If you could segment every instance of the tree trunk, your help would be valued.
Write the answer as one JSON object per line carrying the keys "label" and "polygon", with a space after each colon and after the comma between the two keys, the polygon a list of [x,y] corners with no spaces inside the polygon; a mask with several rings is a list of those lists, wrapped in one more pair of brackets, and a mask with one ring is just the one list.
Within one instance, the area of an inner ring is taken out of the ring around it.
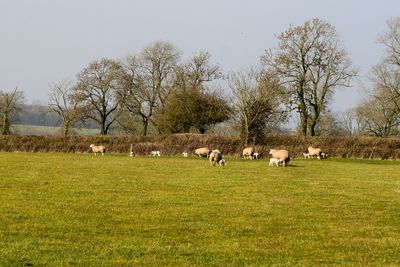
{"label": "tree trunk", "polygon": [[148,126],[148,120],[143,120],[142,124],[143,126],[142,132],[142,136],[147,136]]}
{"label": "tree trunk", "polygon": [[63,132],[64,139],[65,138],[67,138],[69,134],[69,125],[68,123],[64,123]]}
{"label": "tree trunk", "polygon": [[318,123],[319,119],[319,112],[315,107],[314,112],[315,112],[313,116],[309,118],[309,128],[310,136],[315,136],[316,134],[316,127]]}
{"label": "tree trunk", "polygon": [[106,123],[106,119],[107,118],[103,117],[101,119],[101,126],[100,124],[101,128],[101,133],[99,134],[103,135],[107,135]]}
{"label": "tree trunk", "polygon": [[245,115],[243,123],[243,133],[244,145],[246,148],[248,144],[249,134],[249,127],[247,118]]}
{"label": "tree trunk", "polygon": [[301,113],[300,120],[300,130],[303,137],[307,136],[307,124],[308,120],[307,116],[305,116],[302,114]]}
{"label": "tree trunk", "polygon": [[301,101],[299,106],[299,110],[298,110],[300,114],[300,130],[303,137],[307,136],[308,121],[308,117],[306,105],[304,102],[305,101]]}
{"label": "tree trunk", "polygon": [[3,135],[7,135],[10,134],[10,125],[8,113],[4,113],[3,118],[3,129],[2,133]]}
{"label": "tree trunk", "polygon": [[317,125],[316,121],[312,121],[310,125],[310,136],[314,136],[316,135],[316,131],[315,128],[316,130],[316,125]]}
{"label": "tree trunk", "polygon": [[243,136],[244,142],[244,146],[247,147],[248,143],[249,136],[249,132],[247,128],[245,128],[244,131]]}

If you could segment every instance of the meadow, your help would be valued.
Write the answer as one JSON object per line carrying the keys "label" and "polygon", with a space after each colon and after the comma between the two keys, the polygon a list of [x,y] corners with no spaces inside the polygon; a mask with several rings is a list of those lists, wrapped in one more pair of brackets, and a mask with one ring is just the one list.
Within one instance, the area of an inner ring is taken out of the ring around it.
{"label": "meadow", "polygon": [[108,154],[103,157],[89,154],[2,152],[0,156],[0,266],[64,266],[68,265],[91,266],[197,266],[400,266],[400,162],[384,160],[358,160],[340,159],[312,160],[294,159],[289,167],[269,167],[266,159],[249,161],[238,158],[228,158],[228,167],[211,167],[206,159],[191,157],[130,157],[120,154]]}
{"label": "meadow", "polygon": [[[12,125],[11,126],[11,132],[15,135],[27,135],[50,136],[57,136],[61,135],[63,131],[62,127],[44,126],[34,125],[18,124],[14,124]],[[79,135],[95,135],[99,133],[98,129],[76,128],[72,128],[70,129],[71,133]]]}

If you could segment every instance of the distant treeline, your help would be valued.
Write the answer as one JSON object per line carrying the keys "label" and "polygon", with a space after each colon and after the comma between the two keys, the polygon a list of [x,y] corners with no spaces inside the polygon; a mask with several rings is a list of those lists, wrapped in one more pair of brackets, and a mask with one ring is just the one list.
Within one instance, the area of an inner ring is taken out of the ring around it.
{"label": "distant treeline", "polygon": [[57,114],[49,112],[48,106],[44,105],[33,104],[31,105],[25,104],[20,107],[20,112],[18,117],[15,123],[18,124],[34,125],[41,126],[61,126],[61,124]]}
{"label": "distant treeline", "polygon": [[[0,136],[0,150],[10,152],[14,151],[29,152],[53,152],[86,153],[90,152],[89,144],[101,144],[107,146],[107,152],[116,153],[125,153],[128,155],[132,144],[134,155],[148,155],[151,150],[160,150],[162,155],[171,156],[179,156],[183,152],[187,152],[192,155],[196,148],[207,146],[213,149],[219,148],[226,156],[240,156],[243,149],[242,139],[235,137],[195,134],[175,134],[165,137],[110,136],[76,136],[65,138],[59,137],[37,136]],[[263,157],[268,157],[269,150],[272,148],[281,148],[289,150],[293,157],[302,157],[302,153],[311,145],[315,147],[319,147],[331,157],[348,158],[381,159],[400,159],[400,139],[396,138],[352,137],[329,138],[323,137],[304,138],[294,135],[266,136],[262,145],[256,145],[256,151],[260,153]]]}
{"label": "distant treeline", "polygon": [[[62,123],[60,121],[59,116],[55,113],[49,111],[49,107],[47,105],[37,104],[24,104],[20,106],[20,110],[14,124],[28,125],[45,126],[62,127]],[[85,128],[93,129],[97,128],[97,124],[90,120],[85,121]]]}
{"label": "distant treeline", "polygon": [[[321,19],[315,18],[298,25],[291,25],[277,36],[277,46],[266,48],[256,65],[227,72],[223,70],[207,51],[198,51],[190,57],[184,57],[181,51],[170,42],[156,41],[122,58],[101,58],[91,61],[70,80],[62,80],[50,84],[49,98],[46,106],[34,105],[25,105],[23,89],[0,88],[0,133],[4,135],[17,134],[35,134],[13,126],[17,124],[44,126],[57,126],[61,128],[59,134],[65,136],[85,134],[75,129],[97,129],[101,135],[114,135],[123,134],[160,137],[180,133],[194,133],[227,135],[227,141],[234,135],[240,136],[243,144],[263,144],[271,133],[290,133],[286,126],[293,118],[297,123],[295,133],[304,137],[327,136],[344,137],[339,140],[364,140],[357,136],[400,137],[400,16],[387,21],[387,30],[379,36],[378,41],[384,48],[382,56],[365,77],[371,82],[363,91],[364,99],[354,107],[341,113],[335,113],[331,111],[335,93],[340,88],[351,86],[355,77],[360,77],[358,67],[352,65],[351,60],[334,26]],[[45,129],[44,134],[51,132]]]}

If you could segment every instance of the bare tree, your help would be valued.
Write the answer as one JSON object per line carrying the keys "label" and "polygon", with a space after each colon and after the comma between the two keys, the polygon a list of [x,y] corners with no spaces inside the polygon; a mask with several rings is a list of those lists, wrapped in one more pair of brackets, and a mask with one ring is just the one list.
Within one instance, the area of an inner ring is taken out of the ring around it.
{"label": "bare tree", "polygon": [[398,111],[393,102],[386,95],[381,97],[372,97],[358,105],[356,109],[356,116],[360,123],[360,130],[370,135],[381,137],[387,137],[393,135],[397,135],[399,129],[400,123],[400,119]]}
{"label": "bare tree", "polygon": [[2,130],[2,135],[6,135],[10,134],[10,126],[13,119],[17,113],[19,111],[24,99],[24,95],[22,91],[17,88],[14,89],[14,90],[10,92],[6,92],[0,91],[0,110],[2,118],[2,124],[1,122]]}
{"label": "bare tree", "polygon": [[384,45],[385,49],[385,55],[383,59],[387,64],[394,66],[400,67],[400,17],[396,17],[387,21],[388,31],[378,37],[378,42]]}
{"label": "bare tree", "polygon": [[184,77],[187,82],[186,88],[194,88],[198,90],[205,90],[207,89],[205,85],[207,82],[211,82],[222,78],[223,77],[220,66],[217,64],[211,64],[210,59],[211,61],[211,54],[207,52],[200,52],[191,58],[190,58],[187,63],[183,65],[183,71],[185,75]]}
{"label": "bare tree", "polygon": [[138,56],[132,56],[127,58],[123,63],[124,71],[124,76],[121,83],[120,90],[118,90],[119,100],[125,110],[132,114],[141,118],[142,122],[142,135],[147,135],[149,123],[153,122],[153,117],[156,110],[162,110],[166,100],[171,90],[172,80],[175,68],[180,57],[180,54],[172,44],[168,42],[156,42],[142,50]]}
{"label": "bare tree", "polygon": [[316,133],[316,128],[322,114],[331,100],[334,93],[334,89],[338,87],[347,87],[352,77],[356,75],[356,71],[351,68],[351,64],[346,52],[341,46],[338,36],[333,26],[319,19],[313,19],[300,26],[290,26],[288,30],[282,33],[278,36],[279,44],[274,50],[269,50],[262,58],[262,63],[267,67],[275,71],[279,76],[281,81],[285,86],[290,100],[288,104],[293,106],[300,116],[300,124],[301,132],[303,136],[309,135],[314,136]]}
{"label": "bare tree", "polygon": [[91,63],[77,75],[77,84],[74,88],[74,101],[76,101],[87,109],[87,116],[97,122],[100,127],[101,135],[107,135],[112,125],[115,121],[117,117],[117,111],[119,104],[116,98],[116,90],[119,84],[118,82],[121,76],[121,66],[113,60],[107,59],[103,59],[99,61],[95,61]]}
{"label": "bare tree", "polygon": [[351,108],[345,111],[340,114],[340,120],[346,133],[349,135],[355,135],[359,133],[361,126],[360,128],[361,123],[358,118],[356,112],[356,108]]}
{"label": "bare tree", "polygon": [[234,108],[237,120],[241,128],[241,134],[243,138],[244,146],[249,143],[250,138],[254,139],[261,134],[269,121],[277,114],[281,119],[284,113],[279,109],[280,103],[281,88],[277,80],[269,73],[264,72],[257,68],[250,68],[250,69],[232,73],[228,76],[228,83],[233,95],[232,101]]}
{"label": "bare tree", "polygon": [[324,112],[320,117],[320,122],[318,125],[316,130],[318,135],[325,136],[343,136],[351,134],[348,131],[347,126],[339,115],[331,112]]}
{"label": "bare tree", "polygon": [[356,108],[357,119],[361,122],[361,130],[371,135],[384,137],[398,134],[400,123],[400,17],[387,21],[388,31],[384,34],[378,37],[378,41],[385,46],[385,54],[379,63],[373,67],[369,77],[372,83],[372,88],[368,93],[369,96]]}
{"label": "bare tree", "polygon": [[373,67],[370,75],[370,79],[372,83],[373,89],[372,95],[375,97],[380,98],[386,97],[393,102],[392,104],[396,107],[398,112],[400,112],[400,66],[396,67],[395,65],[391,65],[383,60],[379,63]]}
{"label": "bare tree", "polygon": [[71,82],[65,81],[53,84],[49,87],[51,88],[49,99],[49,111],[56,113],[60,120],[63,126],[63,136],[66,137],[69,135],[70,129],[73,125],[79,121],[83,120],[86,116],[86,108],[80,105],[82,104],[74,98],[74,86]]}
{"label": "bare tree", "polygon": [[378,41],[386,47],[384,56],[380,62],[372,69],[370,78],[376,91],[385,91],[385,93],[379,93],[380,97],[385,96],[389,97],[400,113],[400,16],[392,19],[387,22],[388,28],[388,32],[378,37]]}
{"label": "bare tree", "polygon": [[119,85],[117,91],[117,100],[121,106],[121,115],[118,119],[118,122],[125,131],[132,132],[136,132],[136,121],[140,120],[142,124],[142,128],[141,135],[147,135],[147,130],[150,117],[148,111],[147,89],[144,85],[142,78],[139,74],[141,70],[140,69],[139,60],[137,56],[127,56],[121,64],[123,71],[123,73],[119,80]]}

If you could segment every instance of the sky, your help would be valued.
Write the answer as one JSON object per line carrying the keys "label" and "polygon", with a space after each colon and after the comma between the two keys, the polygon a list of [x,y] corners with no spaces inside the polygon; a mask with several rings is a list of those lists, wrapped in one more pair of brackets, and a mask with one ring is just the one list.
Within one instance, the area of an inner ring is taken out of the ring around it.
{"label": "sky", "polygon": [[170,41],[187,57],[199,51],[207,51],[211,53],[213,62],[218,63],[225,72],[239,70],[258,63],[265,50],[277,46],[277,36],[291,25],[301,25],[307,20],[314,18],[323,19],[335,27],[355,67],[360,70],[358,79],[353,81],[351,88],[338,89],[331,107],[333,111],[343,111],[356,105],[360,98],[360,84],[365,82],[369,70],[383,56],[383,46],[377,43],[377,37],[387,30],[387,20],[399,15],[400,0],[275,0],[204,0],[200,1],[188,0],[22,0],[0,0],[0,90],[8,91],[18,87],[24,91],[28,103],[47,103],[51,83],[58,82],[66,79],[73,80],[76,74],[94,60],[105,58],[121,59],[129,54],[136,54],[143,48],[156,41]]}

